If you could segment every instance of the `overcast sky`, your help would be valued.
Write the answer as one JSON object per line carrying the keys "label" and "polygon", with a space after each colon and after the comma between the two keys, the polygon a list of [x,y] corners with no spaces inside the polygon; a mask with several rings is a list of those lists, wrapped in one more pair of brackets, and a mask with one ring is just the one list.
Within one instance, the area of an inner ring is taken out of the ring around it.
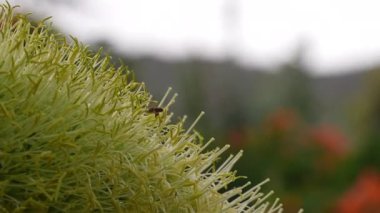
{"label": "overcast sky", "polygon": [[40,0],[36,1],[14,0],[10,2],[21,5],[24,10],[30,11],[41,16],[53,16],[52,22],[61,30],[77,37],[84,42],[93,42],[99,39],[106,40],[117,47],[120,51],[129,53],[157,55],[161,57],[171,58],[176,57],[181,58],[191,55],[201,55],[211,58],[221,58],[227,55],[234,57],[242,63],[264,66],[273,66],[288,60],[300,45],[305,49],[305,61],[313,70],[313,74],[328,74],[342,72],[354,68],[380,63],[380,1],[376,0],[197,0],[68,0]]}

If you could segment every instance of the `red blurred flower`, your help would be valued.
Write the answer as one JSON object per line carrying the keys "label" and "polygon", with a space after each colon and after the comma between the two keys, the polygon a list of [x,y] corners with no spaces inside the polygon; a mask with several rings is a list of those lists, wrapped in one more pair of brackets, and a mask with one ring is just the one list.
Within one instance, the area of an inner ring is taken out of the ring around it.
{"label": "red blurred flower", "polygon": [[334,126],[325,124],[312,130],[311,133],[311,137],[313,141],[317,143],[321,148],[329,153],[340,156],[344,154],[348,151],[348,142],[344,134],[335,127]]}
{"label": "red blurred flower", "polygon": [[273,113],[268,117],[266,122],[268,126],[271,131],[278,132],[282,133],[287,132],[292,129],[296,126],[298,120],[297,115],[293,110],[284,108],[280,108]]}
{"label": "red blurred flower", "polygon": [[380,173],[372,171],[368,171],[361,174],[352,188],[347,191],[344,195],[339,201],[337,207],[337,212],[342,213],[380,213]]}
{"label": "red blurred flower", "polygon": [[246,144],[247,140],[245,132],[242,130],[232,129],[234,130],[229,131],[227,138],[228,138],[229,143],[232,147],[233,148],[239,149],[243,147]]}

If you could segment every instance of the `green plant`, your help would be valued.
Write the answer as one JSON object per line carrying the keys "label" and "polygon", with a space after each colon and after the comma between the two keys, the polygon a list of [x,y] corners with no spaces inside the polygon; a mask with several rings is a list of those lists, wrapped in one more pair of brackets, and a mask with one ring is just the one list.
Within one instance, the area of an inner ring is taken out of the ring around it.
{"label": "green plant", "polygon": [[203,112],[187,130],[183,129],[186,117],[176,123],[172,123],[168,107],[174,103],[175,96],[166,102],[170,89],[157,105],[165,110],[157,115],[148,112],[148,106],[153,98],[145,89],[144,84],[133,80],[129,71],[123,66],[116,68],[110,63],[110,57],[102,57],[100,52],[93,54],[73,37],[71,43],[61,36],[50,32],[44,20],[33,26],[26,16],[20,14],[14,15],[12,6],[5,4],[1,6],[0,29],[0,206],[0,210],[6,212],[62,212],[197,212],[282,212],[278,199],[271,205],[265,200],[271,193],[265,194],[260,192],[260,188],[266,181],[248,189],[249,183],[237,188],[229,189],[227,185],[238,178],[232,168],[242,153],[229,157],[217,167],[216,161],[229,146],[208,151],[204,150],[214,139],[204,143],[202,136],[192,129],[203,114]]}

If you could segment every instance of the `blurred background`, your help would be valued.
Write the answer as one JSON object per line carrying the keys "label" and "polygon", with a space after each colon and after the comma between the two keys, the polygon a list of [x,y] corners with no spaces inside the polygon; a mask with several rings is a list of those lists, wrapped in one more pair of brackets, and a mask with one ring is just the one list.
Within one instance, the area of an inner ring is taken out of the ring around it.
{"label": "blurred background", "polygon": [[266,186],[268,191],[273,188],[284,204],[285,212],[295,212],[302,207],[307,212],[320,212],[369,213],[380,212],[380,24],[379,2],[375,0],[290,0],[286,1],[276,0],[162,0],[158,1],[138,0],[36,0],[20,1],[8,1],[21,6],[20,12],[33,12],[32,19],[38,20],[50,15],[55,31],[73,35],[94,50],[102,47],[118,64],[120,59],[134,72],[138,81],[146,82],[149,90],[158,101],[170,85],[179,95],[173,110],[178,117],[186,114],[193,119],[203,110],[207,114],[197,127],[206,138],[213,136],[217,139],[216,145],[232,144],[231,153],[244,149],[244,155],[235,168],[250,181],[257,183],[268,177],[272,180]]}

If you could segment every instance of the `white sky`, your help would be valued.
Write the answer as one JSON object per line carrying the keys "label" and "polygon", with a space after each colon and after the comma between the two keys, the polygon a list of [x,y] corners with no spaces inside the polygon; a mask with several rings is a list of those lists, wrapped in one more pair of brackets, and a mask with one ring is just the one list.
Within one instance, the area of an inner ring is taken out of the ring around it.
{"label": "white sky", "polygon": [[[326,74],[343,72],[349,68],[355,68],[380,63],[380,0],[374,0],[194,0],[72,0],[70,4],[62,4],[63,0],[48,1],[44,0],[14,0],[10,2],[21,5],[24,10],[31,11],[42,16],[53,16],[52,22],[62,30],[77,37],[84,42],[90,42],[99,39],[108,40],[122,51],[130,53],[156,55],[169,58],[200,54],[212,58],[218,58],[226,56],[227,52],[243,63],[270,67],[288,60],[301,43],[305,48],[306,56],[305,60],[312,69],[314,74]],[[236,11],[236,15],[226,20],[226,13]],[[230,26],[233,30],[228,33],[226,26]],[[235,10],[231,7],[226,7],[227,3],[232,6],[236,6]]]}

